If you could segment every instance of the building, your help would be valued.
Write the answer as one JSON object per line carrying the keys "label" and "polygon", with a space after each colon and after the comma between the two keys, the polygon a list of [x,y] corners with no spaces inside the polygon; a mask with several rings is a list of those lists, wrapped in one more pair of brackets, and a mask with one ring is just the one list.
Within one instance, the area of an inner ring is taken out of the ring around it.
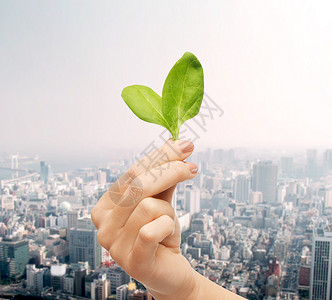
{"label": "building", "polygon": [[58,290],[62,291],[64,286],[64,280],[66,273],[67,269],[67,265],[65,264],[59,264],[55,265],[51,265],[50,274],[51,272],[51,286],[52,286],[54,291],[58,291]]}
{"label": "building", "polygon": [[317,150],[315,149],[308,149],[307,152],[307,167],[306,172],[308,177],[311,178],[316,178],[318,175],[317,155]]}
{"label": "building", "polygon": [[281,160],[281,174],[286,177],[292,177],[294,173],[293,158],[291,157],[282,157]]}
{"label": "building", "polygon": [[253,168],[252,181],[252,191],[258,191],[262,192],[263,196],[263,201],[267,203],[272,204],[276,203],[277,197],[277,166],[268,161],[264,161],[266,162],[261,162],[254,164]]}
{"label": "building", "polygon": [[186,185],[185,191],[184,204],[184,210],[190,213],[191,215],[200,211],[200,189],[193,185]]}
{"label": "building", "polygon": [[125,285],[118,286],[116,290],[116,300],[127,300],[128,289],[128,285],[127,284],[123,284]]}
{"label": "building", "polygon": [[310,300],[330,300],[332,296],[332,235],[331,228],[327,228],[324,230],[319,228],[314,231],[313,239],[312,256],[312,262],[310,282]]}
{"label": "building", "polygon": [[16,238],[4,238],[0,243],[0,275],[1,279],[17,279],[24,275],[26,266],[29,261],[29,245],[28,240],[19,240]]}
{"label": "building", "polygon": [[262,192],[256,191],[257,192],[251,191],[250,190],[249,199],[249,203],[254,205],[257,204],[262,203],[263,201],[263,196]]}
{"label": "building", "polygon": [[111,283],[111,293],[116,293],[118,287],[128,283],[129,282],[129,278],[125,271],[120,267],[115,265],[115,266],[110,267],[107,271],[107,277],[108,279]]}
{"label": "building", "polygon": [[324,168],[326,171],[332,170],[332,149],[328,149],[324,152],[323,156],[323,160]]}
{"label": "building", "polygon": [[78,296],[84,296],[85,294],[85,277],[89,271],[89,266],[87,262],[81,262],[77,264],[74,263],[70,265],[74,273],[74,294]]}
{"label": "building", "polygon": [[238,175],[235,179],[234,192],[234,196],[235,200],[242,202],[246,202],[246,204],[249,200],[250,180],[248,176],[244,175]]}
{"label": "building", "polygon": [[41,181],[42,181],[46,184],[53,175],[50,165],[45,163],[45,161],[41,161],[40,164],[40,177]]}
{"label": "building", "polygon": [[34,288],[34,276],[35,274],[37,269],[36,269],[35,265],[29,264],[26,267],[26,271],[27,287],[30,288]]}
{"label": "building", "polygon": [[88,261],[89,265],[91,269],[95,269],[100,266],[102,255],[102,248],[97,240],[97,229],[75,228],[71,228],[69,231],[69,254],[71,263],[75,263]]}
{"label": "building", "polygon": [[199,232],[203,234],[206,232],[207,228],[207,224],[203,218],[193,218],[191,222],[191,232]]}
{"label": "building", "polygon": [[10,195],[0,195],[0,210],[3,211],[14,210],[14,203],[16,200],[16,196]]}
{"label": "building", "polygon": [[323,197],[324,205],[325,209],[326,208],[332,207],[332,185],[328,185],[328,186],[321,187],[318,192],[318,195]]}
{"label": "building", "polygon": [[44,285],[44,273],[45,269],[39,269],[35,267],[37,266],[30,264],[29,263],[26,267],[26,271],[27,287],[36,291],[39,292],[43,289]]}
{"label": "building", "polygon": [[74,294],[74,275],[72,271],[71,273],[64,276],[63,281],[63,291],[68,294]]}
{"label": "building", "polygon": [[68,229],[72,228],[73,227],[77,227],[78,221],[79,212],[77,211],[67,211],[67,219]]}
{"label": "building", "polygon": [[62,260],[65,260],[65,257],[68,256],[69,253],[68,246],[67,242],[65,240],[61,239],[59,234],[51,234],[46,238],[45,243],[46,249],[53,254],[53,255]]}
{"label": "building", "polygon": [[152,296],[148,293],[149,292],[145,290],[141,290],[137,289],[139,290],[135,290],[133,294],[129,295],[128,296],[128,300],[152,300]]}
{"label": "building", "polygon": [[91,299],[102,300],[107,299],[110,294],[110,283],[107,279],[106,274],[100,274],[98,277],[98,279],[94,279],[92,283],[91,284]]}

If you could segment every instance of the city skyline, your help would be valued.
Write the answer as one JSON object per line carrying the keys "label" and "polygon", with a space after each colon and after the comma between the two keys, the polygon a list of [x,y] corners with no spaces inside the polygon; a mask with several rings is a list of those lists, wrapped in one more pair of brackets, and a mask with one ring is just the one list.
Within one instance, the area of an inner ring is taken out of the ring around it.
{"label": "city skyline", "polygon": [[[141,149],[157,138],[162,130],[159,126],[146,123],[134,117],[121,98],[121,89],[130,84],[146,84],[160,94],[168,70],[185,51],[192,51],[201,61],[204,69],[206,92],[224,111],[223,116],[209,120],[195,147],[231,148],[240,146],[257,148],[331,148],[332,127],[327,124],[332,107],[330,84],[332,76],[332,43],[328,37],[332,35],[329,12],[332,4],[326,1],[314,5],[309,1],[293,1],[289,3],[258,1],[240,4],[223,1],[194,2],[189,6],[183,1],[160,3],[148,1],[138,3],[120,2],[99,2],[98,6],[85,2],[80,3],[60,1],[51,4],[36,0],[33,5],[14,1],[3,1],[0,5],[0,35],[5,47],[0,47],[0,71],[2,111],[0,141],[1,151],[38,153],[42,155],[72,157],[79,155],[101,155],[113,149]],[[141,9],[146,5],[148,10]]]}
{"label": "city skyline", "polygon": [[[248,158],[233,150],[200,151],[196,157],[200,170],[195,179],[178,183],[173,202],[181,229],[181,252],[195,270],[216,283],[246,298],[255,300],[265,296],[304,300],[318,299],[326,288],[322,285],[318,274],[327,274],[326,252],[327,246],[318,244],[315,234],[327,230],[329,246],[331,242],[332,181],[332,150],[324,152],[323,166],[318,160],[317,150],[307,149],[305,157],[278,157],[277,161],[260,161],[254,152]],[[40,161],[39,170],[26,177],[22,176],[0,180],[0,259],[2,282],[0,292],[57,297],[61,293],[62,299],[69,299],[74,295],[95,299],[106,299],[108,295],[125,300],[132,300],[132,294],[146,297],[148,293],[142,284],[132,279],[112,258],[112,252],[108,253],[97,241],[97,231],[91,218],[91,211],[97,201],[129,166],[132,162],[119,160],[111,166],[81,168],[67,172],[54,172],[48,161]],[[329,286],[331,277],[324,276],[324,285]],[[10,261],[6,255],[11,252]]]}

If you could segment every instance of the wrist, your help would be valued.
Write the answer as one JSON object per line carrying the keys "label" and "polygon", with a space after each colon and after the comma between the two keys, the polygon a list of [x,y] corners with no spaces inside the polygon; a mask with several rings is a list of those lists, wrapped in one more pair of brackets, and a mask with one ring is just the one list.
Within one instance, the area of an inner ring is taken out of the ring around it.
{"label": "wrist", "polygon": [[193,300],[197,298],[195,296],[198,292],[198,284],[197,279],[198,280],[196,273],[197,273],[191,266],[184,256],[183,258],[185,261],[185,266],[179,266],[184,271],[185,275],[181,281],[182,282],[177,282],[177,286],[170,287],[167,293],[161,293],[146,285],[145,286],[151,295],[157,300],[168,300],[172,299],[181,300]]}

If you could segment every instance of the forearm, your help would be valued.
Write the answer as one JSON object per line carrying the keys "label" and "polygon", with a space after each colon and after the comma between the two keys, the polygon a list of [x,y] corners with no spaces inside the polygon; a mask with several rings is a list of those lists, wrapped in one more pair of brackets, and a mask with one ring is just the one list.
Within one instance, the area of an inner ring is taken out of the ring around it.
{"label": "forearm", "polygon": [[168,300],[172,299],[183,300],[204,300],[208,299],[215,300],[243,300],[244,298],[229,291],[211,281],[200,274],[194,270],[195,269],[190,268],[190,276],[188,273],[188,278],[190,278],[190,283],[184,284],[181,289],[176,292],[166,295],[162,295],[148,288],[151,295],[157,300]]}
{"label": "forearm", "polygon": [[216,284],[200,274],[194,270],[193,270],[195,278],[195,290],[193,293],[193,297],[189,299],[203,300],[205,299],[228,300],[244,300],[244,298]]}

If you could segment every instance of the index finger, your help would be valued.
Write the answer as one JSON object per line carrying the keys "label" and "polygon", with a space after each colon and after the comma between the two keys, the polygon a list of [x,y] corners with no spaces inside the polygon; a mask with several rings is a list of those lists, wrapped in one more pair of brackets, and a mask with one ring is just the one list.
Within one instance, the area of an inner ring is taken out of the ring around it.
{"label": "index finger", "polygon": [[[149,153],[149,154],[135,162],[129,169],[129,170],[122,175],[120,177],[108,190],[99,200],[96,205],[96,209],[105,209],[103,210],[111,209],[115,206],[120,202],[122,196],[125,192],[130,186],[131,182],[138,176],[154,168],[171,161],[181,161],[185,159],[191,155],[194,148],[194,144],[190,141],[186,141],[180,140],[174,141],[170,138],[166,143],[159,148]],[[135,188],[140,189],[140,186],[136,186]],[[139,191],[136,191],[136,194],[139,194]],[[113,200],[109,199],[111,194],[112,199]]]}

